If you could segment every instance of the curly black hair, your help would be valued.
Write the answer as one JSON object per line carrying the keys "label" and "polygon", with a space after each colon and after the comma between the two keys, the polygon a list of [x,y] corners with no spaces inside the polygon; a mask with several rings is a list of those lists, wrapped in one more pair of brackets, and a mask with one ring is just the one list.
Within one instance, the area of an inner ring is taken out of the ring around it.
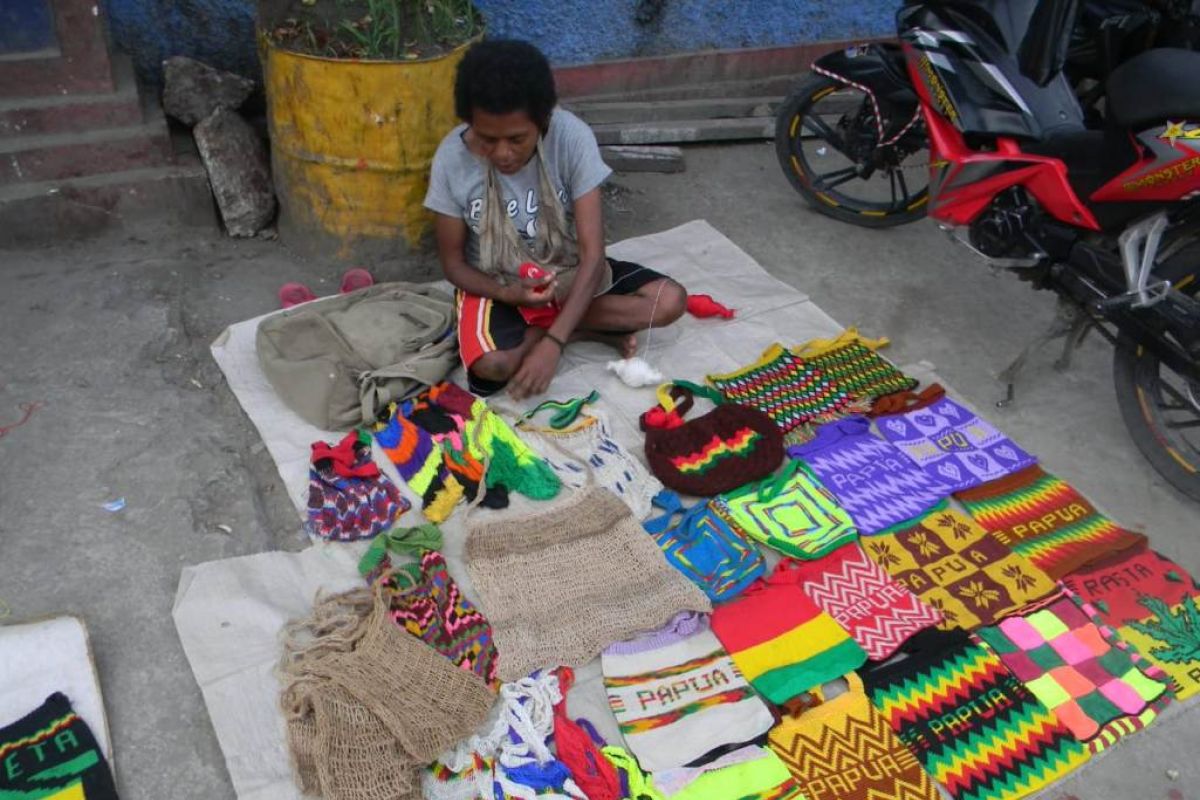
{"label": "curly black hair", "polygon": [[455,106],[458,117],[469,124],[476,108],[496,115],[523,110],[544,133],[558,99],[549,61],[536,47],[526,41],[507,39],[492,39],[477,43],[468,50],[457,70],[455,85]]}

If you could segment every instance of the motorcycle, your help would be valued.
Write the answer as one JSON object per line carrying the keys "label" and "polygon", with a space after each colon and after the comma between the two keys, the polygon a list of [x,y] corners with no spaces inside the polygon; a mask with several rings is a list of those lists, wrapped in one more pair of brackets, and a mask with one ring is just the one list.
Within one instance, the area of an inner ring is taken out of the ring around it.
{"label": "motorcycle", "polygon": [[[1147,16],[1124,8],[1087,32],[1076,0],[907,0],[897,15],[898,43],[876,43],[823,55],[778,111],[776,145],[781,166],[795,188],[822,214],[865,227],[888,227],[930,217],[955,240],[989,263],[1060,297],[1060,313],[1055,329],[1029,348],[1003,374],[1012,400],[1013,384],[1032,348],[1054,336],[1066,337],[1060,368],[1089,330],[1099,330],[1114,346],[1114,384],[1122,416],[1139,450],[1170,484],[1200,502],[1200,106],[1200,53],[1186,47],[1164,47],[1163,15],[1192,12],[1173,2]],[[1184,27],[1173,23],[1165,29],[1177,36]]]}

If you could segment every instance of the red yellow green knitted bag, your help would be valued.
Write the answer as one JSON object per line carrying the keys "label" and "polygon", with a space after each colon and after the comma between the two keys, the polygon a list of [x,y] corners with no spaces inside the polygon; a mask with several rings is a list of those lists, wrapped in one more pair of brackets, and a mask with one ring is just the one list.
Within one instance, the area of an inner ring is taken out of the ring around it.
{"label": "red yellow green knitted bag", "polygon": [[[646,433],[645,452],[650,469],[664,485],[681,493],[701,497],[710,497],[770,475],[781,463],[784,455],[782,435],[767,415],[754,409],[725,402],[721,395],[711,389],[684,382],[677,382],[658,388],[659,405],[642,415],[641,426]],[[716,403],[715,409],[700,417],[690,420],[683,419],[693,405],[696,393]]]}
{"label": "red yellow green knitted bag", "polygon": [[954,800],[1018,800],[1053,783],[1088,760],[1088,751],[1042,703],[1008,670],[995,652],[971,639],[964,630],[944,631],[930,629],[910,639],[904,648],[906,659],[883,663],[873,662],[860,672],[871,700],[901,739]]}
{"label": "red yellow green knitted bag", "polygon": [[956,494],[975,520],[1001,542],[1036,565],[1052,578],[1059,579],[1090,563],[1144,544],[1147,537],[1125,530],[1096,510],[1090,502],[1066,482],[1035,465],[1002,478]]}

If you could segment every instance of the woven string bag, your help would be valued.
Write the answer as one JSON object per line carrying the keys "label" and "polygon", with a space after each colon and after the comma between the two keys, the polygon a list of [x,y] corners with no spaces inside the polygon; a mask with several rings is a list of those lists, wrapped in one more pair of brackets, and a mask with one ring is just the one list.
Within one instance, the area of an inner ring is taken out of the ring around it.
{"label": "woven string bag", "polygon": [[[641,416],[641,427],[646,432],[645,453],[651,470],[665,486],[681,493],[701,497],[711,497],[770,475],[781,463],[784,455],[783,438],[779,429],[766,413],[748,407],[726,402],[720,393],[712,389],[685,382],[677,382],[659,387],[659,404]],[[717,405],[713,410],[695,419],[683,419],[693,407],[696,394],[705,397]]]}
{"label": "woven string bag", "polygon": [[586,461],[587,483],[550,507],[522,515],[511,510],[480,516],[477,502],[467,513],[466,565],[482,609],[492,625],[499,657],[499,677],[506,682],[527,676],[536,669],[560,666],[580,667],[599,654],[609,644],[660,627],[682,610],[711,611],[711,604],[702,591],[668,563],[655,541],[646,534],[627,506],[611,492],[595,485],[595,476]]}
{"label": "woven string bag", "polygon": [[467,736],[485,721],[495,697],[479,677],[454,665],[419,640],[398,628],[390,619],[386,586],[381,582],[374,587],[319,600],[310,618],[286,628],[281,675],[285,687],[281,698],[299,783],[307,792],[314,788],[328,800],[391,800],[420,794],[414,774],[417,766],[434,760],[439,753]]}

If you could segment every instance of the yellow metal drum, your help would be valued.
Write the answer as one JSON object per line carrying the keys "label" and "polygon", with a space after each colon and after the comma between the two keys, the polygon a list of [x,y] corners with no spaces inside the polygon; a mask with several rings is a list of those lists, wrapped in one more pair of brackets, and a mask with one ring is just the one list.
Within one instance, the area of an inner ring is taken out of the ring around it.
{"label": "yellow metal drum", "polygon": [[370,260],[402,254],[419,245],[431,228],[432,216],[421,206],[428,184],[430,163],[439,143],[455,123],[453,85],[455,71],[468,45],[464,45],[438,58],[409,61],[338,60],[304,55],[278,48],[264,39],[262,46],[274,180],[280,207],[279,230],[284,242],[306,254],[337,257],[346,260]]}

